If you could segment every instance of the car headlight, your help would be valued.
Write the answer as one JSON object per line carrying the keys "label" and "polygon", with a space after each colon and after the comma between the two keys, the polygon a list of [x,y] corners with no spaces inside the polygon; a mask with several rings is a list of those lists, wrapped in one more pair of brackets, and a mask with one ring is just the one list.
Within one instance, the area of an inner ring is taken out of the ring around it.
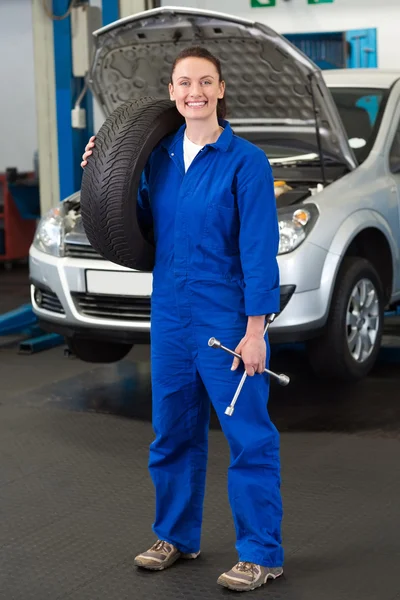
{"label": "car headlight", "polygon": [[37,249],[45,253],[55,256],[61,256],[61,251],[63,238],[64,220],[64,213],[62,205],[59,207],[52,209],[42,217],[37,227],[33,242],[33,246]]}
{"label": "car headlight", "polygon": [[297,248],[305,239],[311,230],[318,218],[319,214],[317,207],[313,204],[308,204],[299,208],[293,207],[289,209],[287,207],[278,210],[279,231],[280,237],[278,255],[291,252]]}

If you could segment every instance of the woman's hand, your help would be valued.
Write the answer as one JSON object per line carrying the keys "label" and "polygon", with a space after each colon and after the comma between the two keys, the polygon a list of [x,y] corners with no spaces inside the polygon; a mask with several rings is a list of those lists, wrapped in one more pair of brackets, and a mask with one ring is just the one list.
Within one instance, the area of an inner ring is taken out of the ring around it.
{"label": "woman's hand", "polygon": [[89,140],[85,148],[85,152],[82,156],[81,168],[82,167],[83,168],[87,165],[87,161],[88,157],[92,154],[92,150],[91,149],[95,146],[94,141],[96,136],[92,136]]}
{"label": "woman's hand", "polygon": [[[261,374],[264,371],[266,363],[266,343],[263,334],[246,334],[235,349],[235,352],[241,355],[245,368],[246,372],[248,376],[253,376],[257,373]],[[235,357],[232,365],[231,370],[236,370],[241,360]]]}

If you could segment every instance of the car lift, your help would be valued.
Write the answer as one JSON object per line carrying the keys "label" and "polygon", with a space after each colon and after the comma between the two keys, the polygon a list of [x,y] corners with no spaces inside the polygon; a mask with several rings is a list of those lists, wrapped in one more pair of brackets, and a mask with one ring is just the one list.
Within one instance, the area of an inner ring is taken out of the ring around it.
{"label": "car lift", "polygon": [[47,334],[43,332],[37,324],[37,317],[33,312],[31,304],[25,304],[18,308],[3,315],[0,315],[0,336],[12,336],[16,334],[20,336],[28,336],[28,339],[24,339],[19,342],[19,353],[24,354],[32,354],[39,351],[51,348],[64,343],[64,339],[61,335],[55,334]]}
{"label": "car lift", "polygon": [[[85,91],[85,78],[83,73],[77,73],[77,67],[73,62],[73,26],[72,19],[79,17],[78,11],[84,12],[85,6],[98,5],[97,0],[32,0],[32,7],[36,98],[38,133],[40,202],[42,215],[64,198],[80,188],[81,176],[80,164],[82,151],[88,139],[94,132],[93,105],[92,97],[89,91]],[[50,348],[63,343],[63,337],[55,334],[46,334],[37,325],[37,319],[30,304],[26,304],[12,311],[0,316],[0,336],[23,335],[30,337],[19,343],[19,351],[23,353],[31,353]],[[156,6],[149,0],[103,0],[100,25],[104,26],[124,17]],[[86,124],[79,123],[79,127],[72,127],[72,111],[78,98],[81,98],[80,107],[85,110]]]}

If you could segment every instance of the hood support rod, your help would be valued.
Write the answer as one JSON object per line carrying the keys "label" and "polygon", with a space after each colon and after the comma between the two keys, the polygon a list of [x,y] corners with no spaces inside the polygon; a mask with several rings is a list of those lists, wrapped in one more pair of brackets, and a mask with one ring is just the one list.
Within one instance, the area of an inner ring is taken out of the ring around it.
{"label": "hood support rod", "polygon": [[320,161],[322,178],[324,186],[326,185],[326,175],[324,157],[322,148],[320,126],[320,111],[316,104],[313,86],[313,74],[309,75],[310,88],[313,106],[316,128],[316,137],[318,150]]}

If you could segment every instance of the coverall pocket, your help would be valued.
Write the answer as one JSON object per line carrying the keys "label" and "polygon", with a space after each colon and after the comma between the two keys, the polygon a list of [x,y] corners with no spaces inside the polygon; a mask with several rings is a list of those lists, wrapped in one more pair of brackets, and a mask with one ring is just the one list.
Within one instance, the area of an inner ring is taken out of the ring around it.
{"label": "coverall pocket", "polygon": [[239,251],[239,228],[240,226],[239,215],[237,207],[211,203],[208,207],[205,221],[205,225],[203,235],[203,243],[205,247],[228,251],[234,254]]}

